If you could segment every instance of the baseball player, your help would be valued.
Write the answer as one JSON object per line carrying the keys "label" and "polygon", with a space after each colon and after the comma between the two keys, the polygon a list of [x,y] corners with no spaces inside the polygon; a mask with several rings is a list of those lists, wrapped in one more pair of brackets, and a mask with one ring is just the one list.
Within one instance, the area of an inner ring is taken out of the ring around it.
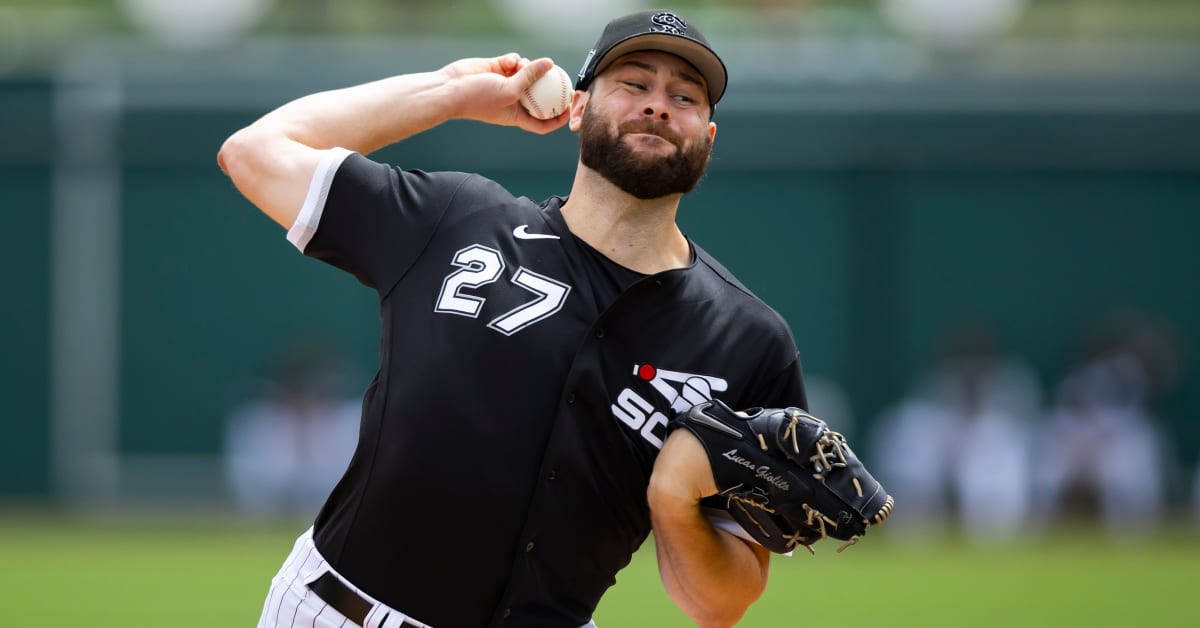
{"label": "baseball player", "polygon": [[[806,404],[798,353],[787,324],[675,225],[676,211],[705,172],[716,130],[711,115],[726,89],[726,67],[696,28],[675,14],[659,11],[622,16],[608,24],[580,70],[570,110],[551,120],[535,119],[518,104],[521,92],[552,67],[550,59],[525,60],[518,54],[459,60],[433,72],[398,76],[289,102],[227,139],[218,162],[246,197],[284,228],[298,250],[346,271],[379,294],[382,328],[380,369],[364,395],[359,445],[343,477],[272,583],[259,626],[473,627],[480,626],[587,627],[602,596],[653,528],[662,582],[673,601],[700,626],[732,625],[765,588],[769,553],[737,526],[699,505],[717,491],[705,452],[688,430],[667,431],[667,422],[684,410],[716,397],[733,407]],[[535,203],[477,174],[401,169],[364,156],[450,119],[471,119],[545,134],[566,125],[580,136],[580,156],[570,193]]]}

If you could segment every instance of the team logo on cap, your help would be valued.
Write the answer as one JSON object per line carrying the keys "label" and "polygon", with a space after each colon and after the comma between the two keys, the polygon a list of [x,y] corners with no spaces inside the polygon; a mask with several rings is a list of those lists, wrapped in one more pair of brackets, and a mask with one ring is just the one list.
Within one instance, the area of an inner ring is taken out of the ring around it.
{"label": "team logo on cap", "polygon": [[582,66],[577,75],[577,80],[582,80],[587,73],[588,70],[597,51],[597,48],[592,48],[589,52]]}
{"label": "team logo on cap", "polygon": [[660,32],[683,36],[688,27],[685,21],[676,14],[669,12],[658,12],[651,17],[652,31]]}

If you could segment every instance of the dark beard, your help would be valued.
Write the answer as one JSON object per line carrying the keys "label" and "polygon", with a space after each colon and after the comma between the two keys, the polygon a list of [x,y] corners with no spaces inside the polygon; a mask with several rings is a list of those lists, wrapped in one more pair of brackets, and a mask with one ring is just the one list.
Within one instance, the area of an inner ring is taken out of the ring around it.
{"label": "dark beard", "polygon": [[[620,126],[616,134],[610,134],[602,117],[589,108],[584,111],[580,132],[581,162],[601,175],[612,184],[634,197],[645,200],[690,192],[704,175],[711,153],[711,139],[706,136],[689,149],[680,149],[681,139],[648,121],[626,123]],[[676,152],[664,158],[640,156],[621,139],[627,133],[654,133],[676,145]]]}

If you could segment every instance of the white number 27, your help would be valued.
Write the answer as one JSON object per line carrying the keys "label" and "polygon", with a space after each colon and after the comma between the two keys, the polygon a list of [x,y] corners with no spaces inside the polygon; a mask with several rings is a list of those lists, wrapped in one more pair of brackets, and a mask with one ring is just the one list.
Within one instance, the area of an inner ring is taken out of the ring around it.
{"label": "white number 27", "polygon": [[[462,293],[464,289],[475,289],[497,281],[507,266],[501,253],[491,248],[476,244],[460,250],[455,254],[451,262],[457,269],[444,279],[435,307],[436,312],[446,313],[477,318],[485,302],[484,298]],[[568,285],[520,266],[511,278],[511,282],[537,296],[534,300],[519,306],[489,322],[487,327],[509,336],[553,315],[561,309],[571,289]]]}

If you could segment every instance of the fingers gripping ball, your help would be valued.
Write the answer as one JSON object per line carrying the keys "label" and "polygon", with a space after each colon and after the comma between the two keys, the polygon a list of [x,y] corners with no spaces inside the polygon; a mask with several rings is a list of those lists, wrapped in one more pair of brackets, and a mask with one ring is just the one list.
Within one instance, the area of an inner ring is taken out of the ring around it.
{"label": "fingers gripping ball", "polygon": [[882,524],[891,513],[895,503],[854,454],[842,435],[829,429],[825,422],[797,408],[770,409],[756,408],[739,415],[717,399],[696,406],[672,422],[672,428],[685,428],[694,434],[706,450],[719,493],[704,503],[726,510],[757,541],[772,552],[787,553],[800,544],[813,552],[811,545],[827,536],[844,541],[838,552],[857,542],[869,526]]}
{"label": "fingers gripping ball", "polygon": [[548,72],[536,81],[522,93],[520,100],[521,105],[534,117],[540,119],[550,119],[556,117],[566,111],[569,106],[574,89],[570,78],[566,71],[555,64]]}

